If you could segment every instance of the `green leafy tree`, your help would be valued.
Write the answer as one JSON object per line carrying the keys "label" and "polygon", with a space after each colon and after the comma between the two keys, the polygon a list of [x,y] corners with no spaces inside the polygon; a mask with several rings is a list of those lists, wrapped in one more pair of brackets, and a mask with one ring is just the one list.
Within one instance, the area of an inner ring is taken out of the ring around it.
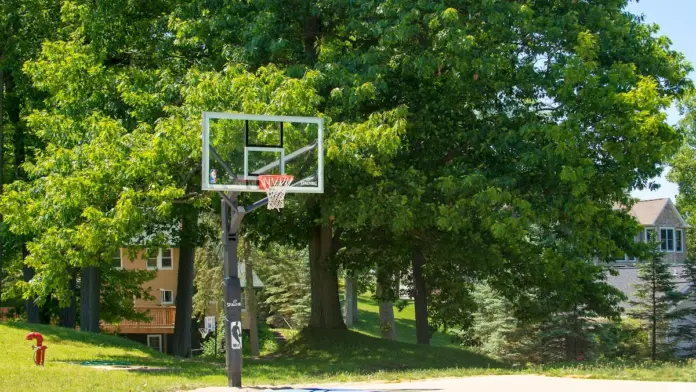
{"label": "green leafy tree", "polygon": [[[678,107],[682,116],[683,116],[679,123],[681,129],[684,135],[684,140],[679,150],[671,161],[671,169],[667,176],[669,180],[679,185],[679,193],[676,199],[679,210],[689,224],[693,225],[696,214],[696,96],[696,92],[691,91],[680,100]],[[686,234],[687,249],[696,246],[696,237],[693,231],[689,230]]]}
{"label": "green leafy tree", "polygon": [[637,265],[639,270],[638,275],[641,282],[635,285],[635,296],[637,300],[629,302],[632,307],[628,312],[632,317],[643,322],[650,335],[650,357],[654,362],[658,359],[673,356],[674,345],[673,334],[673,323],[684,318],[688,314],[683,310],[674,308],[687,297],[678,291],[669,264],[663,260],[663,254],[657,248],[658,244],[653,242],[654,248],[650,253],[650,257],[640,260]]}
{"label": "green leafy tree", "polygon": [[[401,107],[397,159],[361,161],[354,159],[327,164],[327,193],[300,210],[316,227],[297,226],[298,234],[309,234],[313,292],[312,325],[341,327],[336,267],[330,260],[340,248],[355,245],[341,239],[346,230],[390,229],[399,248],[407,248],[412,257],[420,342],[427,342],[428,314],[438,302],[451,312],[453,300],[427,300],[426,294],[436,292],[453,261],[437,257],[439,232],[451,233],[450,243],[473,254],[461,258],[459,270],[495,276],[490,284],[513,298],[517,287],[536,286],[549,292],[558,287],[540,277],[561,269],[565,249],[527,240],[533,228],[547,237],[564,239],[579,261],[602,257],[631,244],[630,216],[613,210],[614,203],[629,204],[628,189],[645,187],[680,143],[680,134],[666,123],[663,110],[689,86],[684,57],[670,49],[668,39],[654,36],[658,27],[646,25],[624,10],[625,0],[600,3],[554,1],[545,3],[492,2],[403,2],[261,2],[212,6],[203,13],[199,6],[184,6],[177,10],[180,39],[194,52],[198,46],[244,60],[254,68],[274,61],[315,70],[321,75],[317,90],[323,99],[319,110],[336,121],[347,123],[364,121],[370,113],[387,113]],[[203,34],[221,26],[236,26],[218,35]],[[289,225],[263,223],[258,230]],[[292,221],[287,210],[277,221]],[[349,144],[336,144],[337,151],[345,152]]]}
{"label": "green leafy tree", "polygon": [[[3,190],[3,184],[25,177],[22,166],[26,158],[38,144],[22,118],[27,111],[41,103],[41,94],[33,88],[29,79],[22,69],[24,63],[36,57],[40,50],[42,41],[58,35],[60,1],[52,0],[37,0],[21,1],[8,0],[0,2],[0,78],[0,195]],[[2,284],[5,279],[10,283],[20,279],[30,280],[34,271],[22,262],[27,253],[24,244],[25,239],[8,232],[6,225],[0,225],[0,294],[4,300],[15,296],[15,291]],[[39,309],[31,298],[26,303],[27,321],[32,322],[40,322]],[[68,308],[66,315],[74,319],[74,309]],[[17,275],[18,268],[22,272]]]}
{"label": "green leafy tree", "polygon": [[[427,341],[428,312],[467,321],[467,314],[457,311],[456,301],[467,301],[468,290],[447,291],[467,273],[492,277],[490,285],[514,299],[518,287],[563,293],[558,276],[569,253],[573,260],[585,260],[631,246],[630,216],[612,209],[614,202],[629,204],[627,189],[644,186],[681,142],[678,133],[666,123],[662,110],[688,87],[688,66],[664,38],[654,37],[656,29],[624,11],[625,0],[598,3],[555,1],[540,3],[458,1],[449,3],[399,1],[195,2],[141,2],[123,0],[105,3],[65,2],[61,15],[73,32],[65,42],[46,43],[42,60],[28,64],[36,86],[47,92],[50,110],[36,119],[57,146],[68,141],[71,149],[91,143],[94,133],[83,132],[90,117],[117,123],[131,162],[116,174],[131,173],[116,200],[130,209],[123,227],[156,230],[156,224],[182,223],[182,247],[186,268],[180,270],[179,292],[186,294],[192,284],[196,213],[210,199],[197,194],[199,116],[202,110],[228,110],[266,114],[322,115],[327,118],[326,194],[293,198],[282,215],[253,214],[244,222],[263,240],[308,245],[311,285],[311,326],[344,328],[338,297],[336,253],[351,245],[343,236],[350,230],[386,229],[413,263],[420,342]],[[190,295],[177,300],[177,336],[184,337],[186,320]],[[443,243],[460,250],[454,259],[441,257]],[[66,141],[51,129],[78,129]],[[529,240],[533,237],[560,238],[562,245]],[[429,292],[450,296],[427,299]],[[186,341],[176,345],[186,354]]]}

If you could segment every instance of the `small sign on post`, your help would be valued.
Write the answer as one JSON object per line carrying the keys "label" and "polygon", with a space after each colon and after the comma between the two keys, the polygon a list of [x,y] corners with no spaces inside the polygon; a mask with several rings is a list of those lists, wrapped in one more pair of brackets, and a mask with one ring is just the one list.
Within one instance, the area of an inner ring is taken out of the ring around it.
{"label": "small sign on post", "polygon": [[231,322],[231,345],[232,349],[237,350],[242,350],[242,329],[241,322]]}

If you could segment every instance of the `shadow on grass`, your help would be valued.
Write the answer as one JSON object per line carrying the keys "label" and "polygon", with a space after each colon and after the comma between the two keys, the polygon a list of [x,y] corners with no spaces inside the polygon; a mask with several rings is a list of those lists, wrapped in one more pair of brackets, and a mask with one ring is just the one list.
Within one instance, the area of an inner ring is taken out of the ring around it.
{"label": "shadow on grass", "polygon": [[[369,310],[365,307],[361,308],[359,312],[359,321],[353,325],[353,329],[370,334],[374,336],[380,336],[381,333],[380,328],[381,323],[378,312],[372,310],[378,308],[379,304],[371,295],[364,294],[359,297],[360,304],[370,306]],[[411,318],[403,318],[404,316],[408,317],[408,314],[404,315],[402,312],[407,313],[406,309],[402,311],[395,309],[396,339],[399,341],[409,343],[415,343],[416,339],[416,330],[415,321]],[[453,336],[447,332],[437,331],[431,336],[431,346],[447,346],[452,347],[457,346]]]}
{"label": "shadow on grass", "polygon": [[305,329],[280,350],[278,358],[267,361],[267,365],[290,366],[300,366],[308,373],[314,375],[325,373],[371,373],[381,371],[399,371],[462,368],[505,368],[503,364],[485,356],[462,349],[454,348],[422,346],[394,341],[389,341],[346,330],[336,330],[330,331]]}
{"label": "shadow on grass", "polygon": [[[295,336],[271,359],[244,359],[244,377],[253,384],[284,383],[291,384],[346,375],[371,375],[383,372],[411,372],[443,369],[504,369],[504,365],[485,356],[457,348],[423,346],[395,341],[389,341],[346,330],[331,331],[306,329]],[[209,376],[218,376],[224,379],[225,369],[223,364],[196,359],[178,359],[152,350],[140,344],[120,337],[101,334],[81,332],[52,326],[16,323],[6,325],[25,331],[38,331],[46,337],[47,345],[82,343],[100,348],[122,348],[126,352],[106,353],[93,349],[87,352],[77,352],[62,361],[75,365],[85,362],[97,362],[102,361],[163,368],[168,370],[148,373],[149,377],[163,377],[174,375],[194,381]],[[129,355],[128,350],[132,350],[135,355]],[[102,370],[107,371],[124,371],[120,370]]]}

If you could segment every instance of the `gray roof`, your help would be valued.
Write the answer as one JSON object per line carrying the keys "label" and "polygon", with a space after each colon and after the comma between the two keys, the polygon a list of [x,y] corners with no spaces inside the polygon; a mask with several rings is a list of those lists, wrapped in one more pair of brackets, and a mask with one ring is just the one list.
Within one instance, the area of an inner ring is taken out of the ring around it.
{"label": "gray roof", "polygon": [[[607,272],[607,282],[619,290],[628,297],[627,301],[620,304],[626,309],[630,308],[630,301],[636,301],[637,299],[634,294],[635,290],[634,285],[640,283],[640,279],[638,277],[638,267],[623,267],[614,269],[618,272],[618,276],[613,276]],[[681,278],[680,278],[683,268],[682,266],[674,266],[670,268],[677,284],[677,290],[684,293],[690,285]]]}
{"label": "gray roof", "polygon": [[[241,287],[243,288],[247,285],[246,284],[245,265],[243,263],[239,263],[238,266],[238,272],[240,280]],[[256,273],[256,272],[252,271],[253,277],[253,284],[254,288],[262,288],[265,286],[264,285]]]}

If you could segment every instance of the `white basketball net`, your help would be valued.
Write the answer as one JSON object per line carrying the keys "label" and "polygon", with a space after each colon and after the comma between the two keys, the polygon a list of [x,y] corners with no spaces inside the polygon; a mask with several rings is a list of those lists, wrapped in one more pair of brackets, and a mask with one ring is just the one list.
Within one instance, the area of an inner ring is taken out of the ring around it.
{"label": "white basketball net", "polygon": [[294,178],[292,175],[258,175],[259,188],[266,191],[268,199],[267,208],[279,210],[284,208],[284,200],[287,187],[290,185]]}

